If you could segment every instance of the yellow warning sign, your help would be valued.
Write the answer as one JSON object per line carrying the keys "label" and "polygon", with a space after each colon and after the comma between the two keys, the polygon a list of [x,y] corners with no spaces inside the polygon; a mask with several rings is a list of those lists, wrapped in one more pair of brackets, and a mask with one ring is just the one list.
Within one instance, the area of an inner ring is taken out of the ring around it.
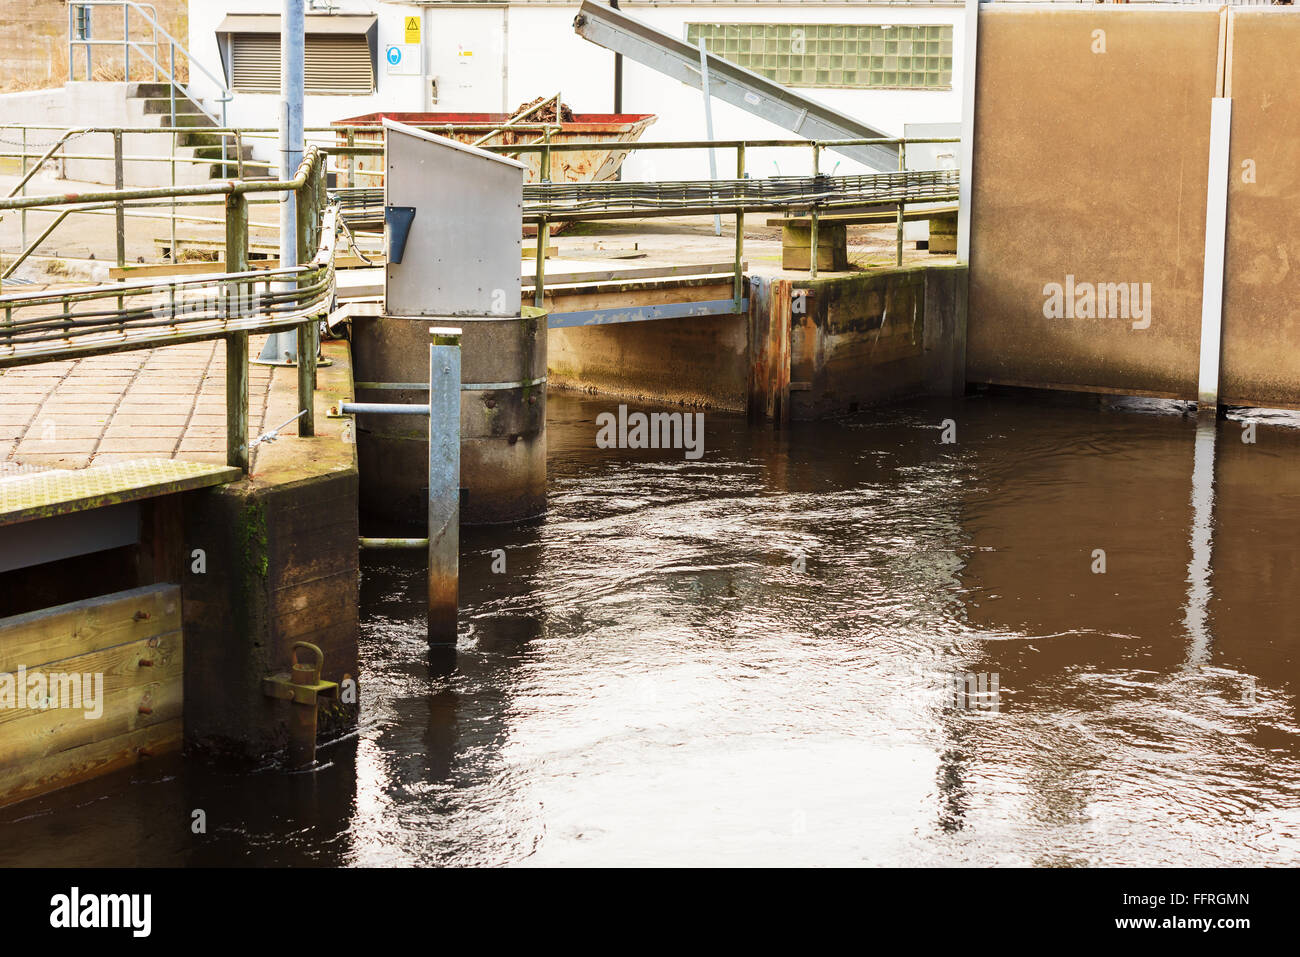
{"label": "yellow warning sign", "polygon": [[406,44],[417,44],[421,42],[421,26],[419,17],[410,16],[405,18],[405,22],[404,31]]}

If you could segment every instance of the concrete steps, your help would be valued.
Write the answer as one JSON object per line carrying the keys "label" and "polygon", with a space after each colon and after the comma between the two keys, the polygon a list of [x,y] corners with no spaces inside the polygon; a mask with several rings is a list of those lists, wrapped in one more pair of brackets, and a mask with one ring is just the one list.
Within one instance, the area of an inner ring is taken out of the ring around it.
{"label": "concrete steps", "polygon": [[155,120],[161,129],[178,129],[177,152],[195,159],[211,159],[217,161],[210,164],[184,163],[206,179],[229,179],[239,177],[242,169],[243,178],[265,178],[273,175],[269,163],[254,158],[252,146],[245,143],[240,150],[234,135],[204,132],[205,128],[212,129],[218,124],[177,87],[174,100],[168,83],[137,83],[127,94],[148,126]]}

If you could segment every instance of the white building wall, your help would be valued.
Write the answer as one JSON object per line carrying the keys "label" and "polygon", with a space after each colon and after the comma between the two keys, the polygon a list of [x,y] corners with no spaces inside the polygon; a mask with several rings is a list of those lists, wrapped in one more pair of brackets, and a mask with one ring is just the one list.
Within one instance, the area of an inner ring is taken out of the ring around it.
{"label": "white building wall", "polygon": [[[613,54],[577,36],[571,26],[578,4],[472,4],[418,5],[377,0],[341,0],[340,12],[375,12],[378,16],[378,92],[368,96],[307,96],[306,125],[319,127],[343,118],[378,111],[507,112],[523,102],[559,91],[577,113],[607,113],[613,110]],[[798,91],[893,135],[902,136],[905,123],[960,123],[964,48],[961,6],[828,3],[761,4],[641,3],[624,1],[623,11],[673,35],[685,37],[686,23],[792,22],[898,24],[951,24],[954,31],[953,89],[946,91],[855,90],[819,89]],[[641,65],[624,59],[623,113],[655,113],[660,119],[643,134],[644,142],[705,138],[702,94]],[[220,65],[215,29],[227,13],[278,12],[279,0],[209,0],[190,5],[190,50],[214,71]],[[669,180],[707,177],[707,154],[702,151],[633,154],[624,165],[624,178]],[[388,76],[383,55],[386,44],[401,42],[405,16],[422,17],[425,76]],[[787,131],[715,99],[713,105],[715,139],[793,138]],[[747,168],[753,176],[810,173],[812,160],[808,150],[768,148],[747,151]],[[233,125],[276,126],[279,99],[272,95],[237,94],[228,114]],[[826,152],[822,172],[863,172],[861,165]],[[719,176],[735,175],[734,151],[718,153]],[[430,105],[430,78],[438,80],[438,103]],[[195,87],[210,98],[215,92],[196,77]]]}

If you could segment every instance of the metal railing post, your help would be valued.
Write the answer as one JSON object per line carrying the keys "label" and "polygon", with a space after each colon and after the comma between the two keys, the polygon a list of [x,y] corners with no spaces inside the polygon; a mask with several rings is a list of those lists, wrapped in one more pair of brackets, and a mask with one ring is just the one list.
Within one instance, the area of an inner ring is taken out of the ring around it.
{"label": "metal railing post", "polygon": [[904,141],[899,142],[899,169],[903,174],[902,192],[898,202],[897,221],[897,243],[896,264],[900,267],[903,263],[904,225],[904,216],[906,189],[906,146]]}
{"label": "metal railing post", "polygon": [[[169,86],[170,108],[170,125],[174,130],[176,127],[176,80],[175,57],[175,43],[169,43]],[[175,151],[173,148],[173,156]]]}
{"label": "metal railing post", "polygon": [[[170,257],[173,264],[178,262],[176,219],[176,202],[174,194],[170,203]],[[174,127],[171,133],[170,172],[171,185],[174,191],[176,184],[176,166],[177,134]]]}
{"label": "metal railing post", "polygon": [[[742,296],[743,290],[743,277],[742,272],[744,237],[744,216],[743,205],[738,205],[736,215],[735,266],[735,273],[733,285],[733,299],[739,300]],[[737,146],[737,171],[738,189],[743,189],[745,174],[745,148],[743,143]]]}
{"label": "metal railing post", "polygon": [[[544,302],[544,277],[546,248],[549,242],[549,222],[547,216],[541,215],[538,221],[536,238],[534,306],[542,309]],[[543,132],[544,145],[539,168],[539,183],[549,183],[551,170],[551,151],[550,147],[551,131],[549,125]]]}
{"label": "metal railing post", "polygon": [[[125,208],[123,200],[119,198],[115,203],[116,257],[116,264],[119,269],[125,266]],[[116,190],[122,190],[124,186],[123,142],[121,129],[114,129],[112,135],[113,139],[114,185]]]}
{"label": "metal railing post", "polygon": [[[251,457],[248,443],[249,417],[249,333],[244,331],[226,334],[226,394],[227,464],[248,472]],[[245,193],[231,193],[226,196],[226,261],[225,268],[228,273],[246,272],[248,268],[248,203]],[[233,286],[234,302],[231,302],[232,283],[226,286],[227,319],[235,309],[240,316],[251,300],[251,287],[236,282]]]}
{"label": "metal railing post", "polygon": [[129,15],[130,7],[123,3],[123,45],[124,67],[124,82],[130,82],[130,61],[129,52],[130,48],[129,39]]}
{"label": "metal railing post", "polygon": [[[28,169],[27,162],[28,153],[27,146],[27,129],[24,125],[22,132],[22,143],[21,174],[23,178],[20,195],[27,196],[26,181]],[[28,235],[27,230],[27,209],[22,209],[20,217],[20,230],[21,246],[24,250],[27,246]]]}
{"label": "metal railing post", "polygon": [[[298,424],[298,435],[302,437],[314,436],[314,396],[317,374],[317,342],[318,320],[314,316],[297,326],[297,383],[299,410],[302,414]],[[318,169],[312,169],[296,193],[298,264],[306,264],[312,260],[318,231],[319,211],[315,197],[315,179]],[[323,154],[317,154],[317,164],[323,161]],[[299,285],[308,281],[300,278]]]}
{"label": "metal railing post", "polygon": [[461,375],[460,328],[433,328],[430,348],[428,498],[428,628],[430,643],[455,645],[458,629],[458,581],[460,474],[460,403]]}
{"label": "metal railing post", "polygon": [[[810,211],[810,278],[816,278],[818,266],[818,210],[815,196]],[[819,173],[820,151],[820,145],[816,141],[812,145],[812,157],[813,189],[816,190],[816,180]]]}

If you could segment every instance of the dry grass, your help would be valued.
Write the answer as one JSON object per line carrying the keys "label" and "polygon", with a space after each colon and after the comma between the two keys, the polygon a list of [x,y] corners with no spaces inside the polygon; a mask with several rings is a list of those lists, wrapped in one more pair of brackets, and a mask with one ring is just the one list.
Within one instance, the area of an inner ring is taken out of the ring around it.
{"label": "dry grass", "polygon": [[[61,87],[68,77],[67,8],[65,0],[19,0],[17,7],[0,20],[0,92],[17,92]],[[162,26],[184,44],[187,39],[187,5],[185,0],[154,0]],[[95,46],[92,79],[104,81],[124,80],[121,50],[108,46]],[[94,16],[94,37],[106,40],[120,39],[122,31],[120,13],[114,18],[102,10]],[[153,67],[144,55],[133,50],[131,76],[132,81],[152,81]],[[132,38],[138,41],[151,40],[152,33],[143,20],[132,15]],[[77,79],[85,78],[84,48],[79,48],[74,55]],[[178,50],[177,74],[181,83],[188,80],[187,64]],[[160,47],[155,55],[164,67],[167,63],[167,47],[160,35]]]}

